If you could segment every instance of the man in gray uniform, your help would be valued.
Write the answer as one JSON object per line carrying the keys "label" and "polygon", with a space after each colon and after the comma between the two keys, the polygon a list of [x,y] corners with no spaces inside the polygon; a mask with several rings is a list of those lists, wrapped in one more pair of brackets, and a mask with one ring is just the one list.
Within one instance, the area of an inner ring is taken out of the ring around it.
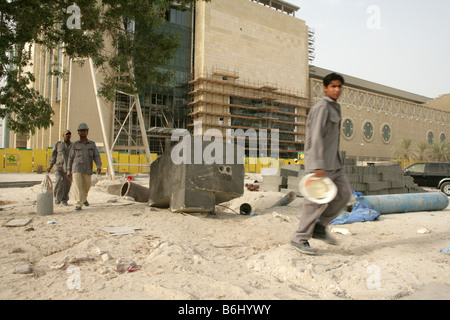
{"label": "man in gray uniform", "polygon": [[334,246],[338,242],[327,233],[326,228],[342,211],[346,206],[352,194],[347,177],[343,171],[339,151],[339,147],[341,120],[341,109],[337,101],[341,94],[344,81],[343,76],[333,73],[323,79],[325,97],[312,107],[309,113],[306,126],[305,161],[305,173],[314,173],[318,178],[327,176],[334,182],[338,189],[337,197],[328,204],[316,204],[304,198],[299,227],[292,237],[290,245],[302,253],[314,255],[318,252],[310,247],[308,240],[314,238],[322,240]]}
{"label": "man in gray uniform", "polygon": [[70,148],[72,144],[70,140],[71,138],[71,134],[70,130],[66,130],[63,135],[63,140],[56,142],[53,148],[50,161],[49,166],[46,170],[49,174],[54,165],[55,167],[55,173],[56,181],[54,191],[55,204],[59,204],[61,203],[68,207],[69,193],[71,186],[71,180],[67,178],[66,169]]}
{"label": "man in gray uniform", "polygon": [[81,123],[78,127],[78,133],[81,139],[75,142],[74,142],[69,154],[67,169],[67,175],[70,180],[73,177],[76,210],[81,210],[82,205],[89,206],[87,198],[91,185],[91,178],[94,160],[97,167],[97,174],[101,173],[102,164],[99,152],[96,146],[95,142],[87,139],[89,129],[86,123]]}

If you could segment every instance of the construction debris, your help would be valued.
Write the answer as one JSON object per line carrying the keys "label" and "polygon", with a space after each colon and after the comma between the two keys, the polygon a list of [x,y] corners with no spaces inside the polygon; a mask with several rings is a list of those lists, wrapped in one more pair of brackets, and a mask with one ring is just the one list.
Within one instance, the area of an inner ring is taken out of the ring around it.
{"label": "construction debris", "polygon": [[[175,164],[172,158],[172,151],[176,149],[181,142],[173,147],[168,151],[153,162],[150,169],[149,196],[149,204],[154,207],[163,208],[170,207],[172,212],[184,212],[188,213],[197,212],[214,212],[215,205],[242,196],[244,192],[244,175],[245,171],[243,163],[238,165],[236,146],[231,146],[231,148],[235,148],[234,157],[231,162],[223,153],[222,161],[216,161],[212,164],[206,164],[204,158],[198,165],[195,162],[194,152],[198,146],[192,140],[189,152],[190,157],[183,157],[186,159],[193,159],[179,164]],[[200,147],[203,152],[210,145],[203,143]],[[223,148],[229,148],[230,144],[223,143]],[[216,164],[220,162],[223,164]]]}
{"label": "construction debris", "polygon": [[9,221],[5,224],[3,225],[6,227],[21,227],[27,225],[30,221],[31,223],[31,219],[14,219]]}

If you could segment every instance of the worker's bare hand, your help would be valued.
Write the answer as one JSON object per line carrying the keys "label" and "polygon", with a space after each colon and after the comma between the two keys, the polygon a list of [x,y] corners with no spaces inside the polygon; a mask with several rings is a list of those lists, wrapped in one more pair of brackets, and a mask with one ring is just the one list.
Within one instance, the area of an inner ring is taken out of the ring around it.
{"label": "worker's bare hand", "polygon": [[316,171],[315,169],[315,173],[314,171],[316,177],[320,178],[324,178],[326,175],[326,171],[322,169],[317,169]]}

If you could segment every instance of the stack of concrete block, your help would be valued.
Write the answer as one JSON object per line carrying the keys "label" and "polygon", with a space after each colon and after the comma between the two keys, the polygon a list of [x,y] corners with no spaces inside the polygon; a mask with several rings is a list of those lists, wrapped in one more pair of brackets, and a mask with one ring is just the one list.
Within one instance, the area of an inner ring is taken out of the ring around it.
{"label": "stack of concrete block", "polygon": [[[352,190],[367,195],[403,194],[406,193],[421,193],[426,191],[415,184],[412,178],[404,175],[403,171],[400,164],[395,162],[389,163],[377,163],[367,166],[356,166],[356,159],[346,158],[345,152],[341,152],[341,158],[344,164],[343,169],[347,176]],[[300,195],[298,184],[305,174],[303,165],[284,165],[278,169],[274,169],[269,173],[262,172],[263,178],[263,182],[260,187],[260,191],[271,191],[287,193],[293,191]]]}
{"label": "stack of concrete block", "polygon": [[352,190],[358,192],[368,195],[397,194],[411,193],[426,192],[417,186],[409,176],[404,176],[400,164],[379,165],[373,164],[375,165],[366,166],[344,165],[344,170],[349,180]]}
{"label": "stack of concrete block", "polygon": [[275,170],[262,170],[263,181],[260,187],[260,191],[270,191],[286,193],[293,191],[300,195],[298,185],[300,180],[304,175],[304,170],[303,166],[299,164],[300,165],[283,165],[279,168]]}

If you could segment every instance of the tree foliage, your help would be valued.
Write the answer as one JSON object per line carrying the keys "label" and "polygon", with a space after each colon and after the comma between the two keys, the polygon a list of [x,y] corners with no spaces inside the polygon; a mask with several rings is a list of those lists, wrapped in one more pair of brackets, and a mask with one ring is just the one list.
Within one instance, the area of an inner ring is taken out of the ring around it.
{"label": "tree foliage", "polygon": [[[53,112],[48,100],[43,97],[43,93],[32,88],[31,84],[35,81],[34,76],[29,70],[32,65],[31,56],[31,43],[42,45],[51,50],[61,46],[65,55],[82,64],[84,59],[92,58],[95,67],[100,69],[105,76],[104,81],[100,86],[99,93],[108,100],[113,100],[116,90],[132,94],[138,93],[139,89],[164,84],[172,79],[172,72],[164,67],[170,62],[179,43],[178,36],[163,32],[161,28],[166,21],[166,13],[174,3],[182,10],[195,4],[195,0],[113,0],[94,1],[90,0],[79,0],[75,2],[80,12],[80,28],[73,28],[67,23],[74,14],[67,9],[75,3],[71,0],[0,0],[0,81],[0,103],[7,107],[0,110],[0,118],[12,114],[7,123],[11,130],[25,134],[33,134],[37,128],[47,128],[53,124],[51,117]],[[139,27],[134,30],[129,27],[132,22]],[[55,68],[50,72],[56,76],[59,71]]]}
{"label": "tree foliage", "polygon": [[422,141],[417,143],[415,152],[412,149],[412,139],[400,139],[398,144],[393,153],[395,157],[406,160],[430,161],[434,161],[441,162],[450,161],[450,144],[445,142],[436,142],[430,145],[428,142]]}
{"label": "tree foliage", "polygon": [[443,162],[448,161],[450,158],[450,147],[448,143],[442,142],[435,142],[427,148],[427,157],[429,161]]}
{"label": "tree foliage", "polygon": [[395,156],[402,159],[409,160],[413,158],[414,152],[411,148],[412,144],[412,140],[410,139],[400,139],[397,146],[394,150],[394,156]]}

